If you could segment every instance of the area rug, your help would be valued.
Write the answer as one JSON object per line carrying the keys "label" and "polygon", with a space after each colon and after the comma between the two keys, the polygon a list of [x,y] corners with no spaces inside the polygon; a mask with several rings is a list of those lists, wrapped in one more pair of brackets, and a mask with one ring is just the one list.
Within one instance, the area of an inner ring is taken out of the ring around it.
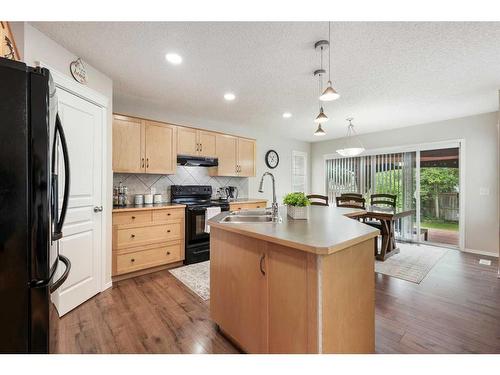
{"label": "area rug", "polygon": [[448,249],[440,247],[422,245],[418,245],[402,243],[397,243],[400,249],[400,253],[394,255],[385,261],[375,261],[375,272],[405,280],[419,284],[440,259],[445,255]]}
{"label": "area rug", "polygon": [[208,300],[210,297],[210,261],[206,261],[169,270],[169,272],[192,291],[204,300]]}

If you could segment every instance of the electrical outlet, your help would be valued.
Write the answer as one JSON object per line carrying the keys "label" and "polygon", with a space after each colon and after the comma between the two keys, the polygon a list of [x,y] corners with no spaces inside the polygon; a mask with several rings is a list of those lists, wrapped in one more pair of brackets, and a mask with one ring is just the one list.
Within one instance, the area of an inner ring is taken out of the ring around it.
{"label": "electrical outlet", "polygon": [[491,266],[491,260],[484,259],[480,259],[479,262],[479,264],[489,266]]}
{"label": "electrical outlet", "polygon": [[479,195],[484,196],[488,196],[490,193],[490,189],[486,187],[481,187],[479,190]]}

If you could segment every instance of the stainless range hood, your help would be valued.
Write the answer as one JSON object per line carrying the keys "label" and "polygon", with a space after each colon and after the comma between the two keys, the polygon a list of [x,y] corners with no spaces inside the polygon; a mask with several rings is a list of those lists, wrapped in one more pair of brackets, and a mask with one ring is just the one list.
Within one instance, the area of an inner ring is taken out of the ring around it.
{"label": "stainless range hood", "polygon": [[177,164],[184,166],[196,166],[209,167],[218,166],[218,159],[216,158],[203,157],[183,155],[178,155],[177,158]]}

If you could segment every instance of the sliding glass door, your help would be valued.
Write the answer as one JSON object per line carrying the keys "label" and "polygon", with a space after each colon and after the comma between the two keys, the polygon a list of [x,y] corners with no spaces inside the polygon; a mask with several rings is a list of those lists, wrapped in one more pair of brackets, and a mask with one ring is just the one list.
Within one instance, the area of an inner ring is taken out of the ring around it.
{"label": "sliding glass door", "polygon": [[369,205],[371,194],[382,193],[397,195],[397,206],[402,209],[415,211],[414,215],[402,218],[395,223],[397,239],[405,241],[441,244],[458,247],[460,243],[459,227],[460,209],[459,204],[460,200],[459,191],[460,182],[459,163],[460,148],[457,142],[456,147],[424,148],[401,152],[385,153],[375,153],[371,155],[347,158],[334,157],[326,160],[326,188],[330,201],[335,202],[335,198],[343,193],[354,192],[362,194]]}
{"label": "sliding glass door", "polygon": [[459,147],[452,147],[420,151],[419,187],[420,203],[420,222],[421,242],[459,247],[460,195],[460,180]]}

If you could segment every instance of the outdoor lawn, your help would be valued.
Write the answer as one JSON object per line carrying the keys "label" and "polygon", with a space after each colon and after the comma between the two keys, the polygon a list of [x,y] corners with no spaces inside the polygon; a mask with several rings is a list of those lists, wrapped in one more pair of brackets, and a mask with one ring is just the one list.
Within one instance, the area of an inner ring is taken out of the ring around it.
{"label": "outdoor lawn", "polygon": [[458,231],[459,227],[458,222],[454,221],[446,221],[441,219],[423,218],[421,222],[421,227],[424,228],[436,229],[445,230]]}

